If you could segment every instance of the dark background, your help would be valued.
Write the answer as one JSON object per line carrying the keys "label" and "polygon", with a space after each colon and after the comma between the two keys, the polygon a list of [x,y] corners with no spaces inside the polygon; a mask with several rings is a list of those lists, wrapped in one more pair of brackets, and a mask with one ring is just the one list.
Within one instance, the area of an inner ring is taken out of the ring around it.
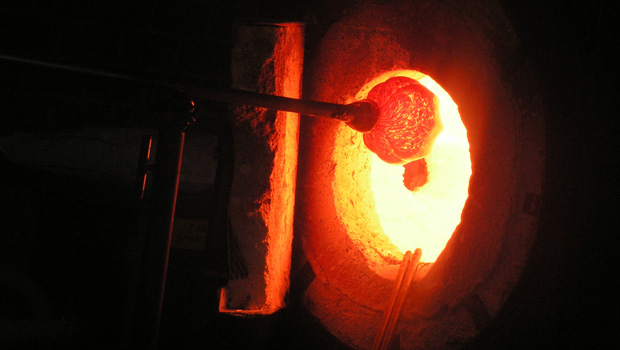
{"label": "dark background", "polygon": [[[613,76],[617,66],[611,52],[619,43],[612,31],[612,9],[605,1],[526,2],[502,2],[540,79],[546,101],[547,169],[540,228],[529,265],[504,310],[469,348],[610,348],[610,341],[617,341],[619,329],[614,244],[615,226],[611,222],[617,211],[616,178],[618,139],[613,132],[617,97]],[[128,277],[122,267],[124,242],[135,227],[135,213],[124,189],[23,168],[2,158],[0,164],[2,214],[0,250],[2,266],[24,268],[40,290],[27,302],[14,286],[30,283],[8,273],[0,283],[0,328],[44,317],[63,320],[68,330],[59,336],[46,333],[32,321],[30,334],[4,339],[6,346],[29,346],[34,342],[42,346],[106,348],[117,347],[122,333],[124,290]],[[177,82],[198,86],[223,87],[229,84],[232,23],[244,19],[296,20],[308,22],[307,51],[309,55],[321,34],[351,1],[331,5],[329,1],[168,1],[146,0],[142,1],[92,1],[88,2],[34,1],[3,2],[0,6],[0,55],[79,66],[144,78]],[[164,348],[271,348],[277,346],[314,349],[346,349],[299,307],[294,275],[290,307],[271,317],[241,320],[217,314],[217,288],[225,282],[225,268],[199,252],[172,251],[159,345]],[[38,135],[83,127],[150,126],[156,103],[152,97],[167,93],[144,84],[63,71],[0,59],[0,138],[22,132]],[[224,127],[217,118],[226,113],[226,106],[214,103],[204,107],[211,112],[188,131],[188,137],[200,134],[219,136]],[[213,210],[213,198],[208,196],[203,202],[179,203],[205,211]]]}

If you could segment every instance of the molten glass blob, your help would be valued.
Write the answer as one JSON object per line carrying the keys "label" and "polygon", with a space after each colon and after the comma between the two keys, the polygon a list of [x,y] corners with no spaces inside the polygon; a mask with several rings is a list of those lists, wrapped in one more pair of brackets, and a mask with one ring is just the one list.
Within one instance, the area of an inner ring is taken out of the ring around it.
{"label": "molten glass blob", "polygon": [[380,111],[378,123],[375,128],[363,137],[365,145],[385,162],[393,164],[404,164],[425,157],[430,153],[434,141],[443,128],[438,112],[438,103],[434,94],[416,80],[402,76],[397,76],[388,79],[372,88],[368,94],[367,99],[374,101],[378,106]]}

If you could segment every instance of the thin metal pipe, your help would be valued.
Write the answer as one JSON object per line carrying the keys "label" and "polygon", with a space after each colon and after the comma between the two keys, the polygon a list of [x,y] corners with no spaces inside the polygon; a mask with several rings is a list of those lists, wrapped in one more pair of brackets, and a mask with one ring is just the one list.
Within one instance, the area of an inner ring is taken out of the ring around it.
{"label": "thin metal pipe", "polygon": [[144,199],[144,196],[149,169],[149,162],[151,159],[152,135],[143,135],[140,148],[138,164],[138,168],[136,178],[136,183],[137,197],[140,201]]}
{"label": "thin metal pipe", "polygon": [[393,335],[394,330],[401,313],[410,287],[418,267],[422,252],[420,248],[416,248],[414,253],[407,251],[400,266],[396,281],[395,287],[389,303],[383,316],[381,326],[375,338],[372,346],[372,350],[387,350]]}
{"label": "thin metal pipe", "polygon": [[158,136],[153,175],[149,208],[146,212],[144,232],[139,233],[143,236],[144,244],[139,269],[136,290],[132,292],[135,297],[135,305],[130,305],[129,323],[131,328],[126,336],[125,348],[156,349],[163,303],[172,231],[174,219],[185,133],[179,127],[161,128]]}
{"label": "thin metal pipe", "polygon": [[302,115],[335,119],[346,123],[355,130],[362,132],[368,132],[374,128],[378,119],[378,108],[374,102],[368,100],[355,102],[347,105],[291,98],[233,89],[223,90],[213,90],[200,88],[184,87],[178,87],[195,98],[210,100],[234,104],[242,104],[298,113]]}
{"label": "thin metal pipe", "polygon": [[408,250],[405,254],[400,266],[395,282],[395,286],[383,315],[381,325],[376,335],[372,346],[372,350],[378,350],[382,348],[382,344],[384,340],[385,334],[389,324],[392,311],[398,297],[398,294],[401,288],[402,282],[407,268],[411,260],[412,252]]}
{"label": "thin metal pipe", "polygon": [[205,99],[234,104],[243,104],[298,113],[309,116],[334,118],[344,122],[349,122],[355,117],[347,111],[353,111],[357,108],[353,106],[314,101],[306,101],[297,99],[259,93],[248,91],[231,89],[225,90],[219,90],[197,89],[184,89],[191,95],[199,99]]}
{"label": "thin metal pipe", "polygon": [[84,74],[116,79],[124,80],[143,83],[147,83],[159,85],[168,85],[163,83],[151,80],[142,79],[126,75],[115,73],[97,70],[71,65],[54,63],[38,60],[2,54],[0,54],[0,59],[7,61],[38,66],[42,67],[55,69],[74,72]]}
{"label": "thin metal pipe", "polygon": [[315,101],[302,100],[247,91],[230,89],[226,90],[217,90],[187,86],[160,81],[139,78],[126,75],[69,65],[58,64],[37,60],[0,54],[2,60],[44,67],[103,77],[123,80],[173,88],[186,92],[196,99],[211,100],[234,104],[243,104],[298,113],[308,116],[334,119],[344,122],[353,129],[363,133],[371,131],[377,124],[379,112],[377,105],[370,100],[358,101],[347,105]]}

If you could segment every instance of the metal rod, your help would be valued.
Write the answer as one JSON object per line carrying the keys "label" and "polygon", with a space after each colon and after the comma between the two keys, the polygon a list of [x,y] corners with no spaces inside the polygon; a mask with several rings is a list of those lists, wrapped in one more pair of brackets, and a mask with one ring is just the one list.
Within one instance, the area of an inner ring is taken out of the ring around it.
{"label": "metal rod", "polygon": [[233,89],[223,90],[213,90],[200,88],[184,87],[179,87],[195,98],[211,100],[234,104],[243,104],[298,113],[307,116],[329,118],[345,122],[354,129],[361,132],[367,132],[373,129],[378,119],[378,108],[374,102],[368,101],[358,101],[347,105],[291,98]]}
{"label": "metal rod", "polygon": [[259,93],[248,91],[231,89],[225,90],[214,90],[191,88],[184,89],[191,95],[199,99],[205,99],[234,104],[243,104],[298,113],[310,116],[334,118],[345,122],[349,122],[353,120],[353,115],[346,112],[356,110],[354,106],[314,101],[306,101],[297,99]]}
{"label": "metal rod", "polygon": [[409,251],[406,252],[399,269],[394,290],[387,308],[383,316],[381,326],[374,340],[372,347],[373,350],[387,350],[391,340],[397,322],[399,318],[406,299],[409,288],[417,270],[422,253],[421,249],[417,248],[413,254]]}
{"label": "metal rod", "polygon": [[144,199],[144,195],[149,169],[148,169],[151,156],[152,139],[152,135],[143,135],[141,142],[140,150],[139,154],[137,175],[136,179],[136,183],[137,197],[140,201]]}
{"label": "metal rod", "polygon": [[167,82],[139,78],[126,75],[91,69],[77,66],[60,64],[0,54],[0,59],[8,61],[85,74],[96,76],[173,88],[183,91],[198,99],[211,100],[234,104],[243,104],[298,113],[308,116],[334,119],[344,122],[353,129],[363,133],[371,131],[377,124],[379,112],[377,105],[373,102],[368,100],[355,102],[347,105],[315,101],[310,101],[232,89],[224,90],[218,90],[180,85]]}
{"label": "metal rod", "polygon": [[156,349],[163,303],[171,239],[175,210],[185,134],[183,130],[173,127],[160,129],[157,141],[157,147],[153,172],[153,182],[151,190],[151,207],[146,213],[146,222],[143,253],[142,254],[139,279],[136,292],[136,306],[131,308],[131,329],[128,335],[126,348]]}
{"label": "metal rod", "polygon": [[7,61],[38,66],[42,67],[55,69],[103,77],[124,80],[143,83],[144,82],[157,85],[169,85],[157,81],[142,79],[126,75],[115,73],[97,70],[71,65],[55,63],[32,59],[1,54],[0,55],[0,59]]}

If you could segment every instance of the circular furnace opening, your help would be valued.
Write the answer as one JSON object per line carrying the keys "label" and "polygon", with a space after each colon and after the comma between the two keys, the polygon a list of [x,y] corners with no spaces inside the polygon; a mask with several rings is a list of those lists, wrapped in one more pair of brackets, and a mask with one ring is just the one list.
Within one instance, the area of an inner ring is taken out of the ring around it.
{"label": "circular furnace opening", "polygon": [[[365,84],[354,97],[346,103],[365,99],[372,88],[390,78],[401,76],[416,80],[432,92],[439,100],[439,116],[444,127],[435,141],[431,153],[426,157],[411,163],[417,169],[405,171],[405,166],[386,163],[364,145],[363,134],[342,127],[335,140],[334,161],[336,165],[332,185],[337,215],[347,228],[351,240],[360,246],[368,261],[378,260],[373,252],[380,251],[383,257],[396,256],[399,260],[407,250],[423,249],[422,262],[434,262],[446,245],[460,221],[462,210],[467,197],[471,167],[467,132],[458,112],[458,108],[448,93],[428,75],[412,70],[394,70],[380,74]],[[382,266],[381,261],[369,264],[374,271],[387,277],[393,272],[393,268]]]}
{"label": "circular furnace opening", "polygon": [[[544,167],[544,142],[543,111],[536,98],[539,90],[528,67],[509,65],[519,45],[500,8],[491,0],[483,10],[469,2],[455,1],[377,2],[369,1],[350,8],[322,37],[308,65],[305,98],[326,102],[343,103],[354,101],[362,88],[377,76],[398,70],[413,70],[427,74],[448,92],[457,105],[469,145],[471,171],[465,203],[455,229],[446,231],[451,235],[434,262],[421,265],[410,288],[395,331],[403,349],[447,348],[451,344],[461,344],[474,337],[497,315],[519,279],[537,231],[537,208],[541,198]],[[393,292],[402,252],[387,235],[379,218],[380,204],[376,203],[371,183],[374,171],[379,168],[357,133],[345,124],[325,119],[303,118],[300,127],[298,174],[296,198],[295,234],[300,240],[303,256],[312,268],[312,280],[304,290],[303,304],[328,330],[344,342],[356,348],[370,348],[381,324],[382,315],[390,307],[386,297]],[[430,261],[430,248],[414,243],[422,249],[422,260]],[[399,169],[394,182],[402,187],[403,172]]]}

